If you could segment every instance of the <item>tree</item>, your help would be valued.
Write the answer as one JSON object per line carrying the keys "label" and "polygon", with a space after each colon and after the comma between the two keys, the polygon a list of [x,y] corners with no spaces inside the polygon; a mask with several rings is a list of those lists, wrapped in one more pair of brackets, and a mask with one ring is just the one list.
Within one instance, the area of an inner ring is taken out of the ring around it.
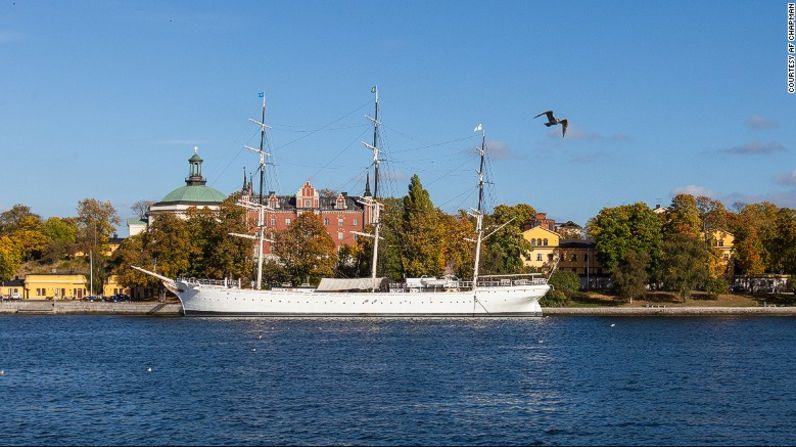
{"label": "tree", "polygon": [[777,213],[775,223],[776,228],[775,235],[770,244],[771,248],[770,256],[771,262],[771,271],[782,274],[796,274],[796,209],[782,208]]}
{"label": "tree", "polygon": [[699,237],[703,229],[699,211],[696,199],[691,194],[679,194],[673,197],[672,202],[665,216],[664,230],[666,234],[682,234],[694,237]]}
{"label": "tree", "polygon": [[731,229],[735,237],[735,263],[737,272],[745,274],[758,274],[768,271],[774,271],[772,257],[779,249],[776,242],[777,230],[776,226],[778,207],[770,202],[757,203],[744,205],[735,216],[732,216]]}
{"label": "tree", "polygon": [[317,284],[322,277],[331,277],[334,273],[334,269],[337,262],[337,254],[334,242],[328,234],[320,217],[312,213],[302,213],[290,225],[286,230],[277,234],[273,252],[279,257],[292,281],[296,284],[309,280],[310,284]]}
{"label": "tree", "polygon": [[650,260],[650,256],[645,252],[641,252],[634,249],[629,249],[624,254],[622,259],[612,274],[612,282],[616,292],[618,295],[629,302],[636,298],[642,297],[646,292],[646,287],[649,282],[649,276],[647,271]]}
{"label": "tree", "polygon": [[30,214],[20,218],[9,235],[16,243],[20,250],[23,260],[39,260],[47,246],[48,240],[44,232],[44,226],[39,216],[34,214]]}
{"label": "tree", "polygon": [[77,225],[73,219],[64,219],[57,217],[50,217],[43,223],[43,232],[48,241],[44,254],[44,258],[51,262],[61,259],[70,253],[70,249],[75,245],[77,234]]}
{"label": "tree", "polygon": [[105,255],[108,249],[109,238],[120,223],[119,217],[115,209],[109,201],[104,202],[91,198],[79,201],[77,209],[78,214],[77,221],[77,233],[76,237],[78,245],[84,253],[88,253],[93,261],[93,290],[101,290],[107,276],[106,265],[107,260]]}
{"label": "tree", "polygon": [[726,228],[728,223],[729,212],[721,201],[705,196],[698,196],[695,200],[701,224],[701,231],[706,241],[709,241],[712,232],[718,229]]}
{"label": "tree", "polygon": [[709,247],[702,240],[677,232],[664,242],[662,266],[662,277],[664,285],[668,290],[676,291],[685,301],[689,296],[691,291],[705,284],[711,277],[708,265],[710,254]]}
{"label": "tree", "polygon": [[552,287],[540,302],[540,304],[546,307],[560,307],[566,305],[580,288],[580,280],[577,274],[567,271],[555,271],[549,279],[549,283]]}
{"label": "tree", "polygon": [[149,207],[156,202],[149,200],[140,200],[135,202],[131,205],[131,209],[136,216],[141,220],[145,220],[147,215],[149,211]]}
{"label": "tree", "polygon": [[497,274],[509,274],[521,272],[523,268],[523,257],[529,259],[532,246],[522,235],[522,228],[533,219],[536,213],[533,207],[527,204],[518,204],[516,205],[499,205],[494,208],[493,213],[485,218],[485,236],[505,224],[505,226],[494,233],[484,243],[483,252],[485,254],[481,269],[486,273]]}
{"label": "tree", "polygon": [[597,256],[601,263],[609,272],[613,273],[623,259],[628,250],[647,253],[650,258],[647,269],[650,280],[657,283],[662,243],[661,222],[653,211],[645,204],[640,202],[635,204],[602,209],[598,214],[588,222],[587,227],[590,234],[595,240]]}
{"label": "tree", "polygon": [[410,181],[408,194],[403,199],[403,219],[402,223],[401,256],[404,274],[410,277],[417,277],[425,275],[438,276],[442,274],[445,268],[445,261],[443,253],[444,228],[440,220],[439,214],[432,202],[428,192],[423,187],[418,176],[414,175]]}
{"label": "tree", "polygon": [[16,230],[24,219],[28,217],[34,216],[39,220],[41,220],[39,216],[31,212],[30,207],[22,204],[15,204],[12,208],[1,213],[0,214],[0,234],[8,235]]}
{"label": "tree", "polygon": [[4,235],[0,235],[0,280],[7,280],[11,278],[15,275],[21,264],[22,260],[21,251],[15,242],[9,237]]}
{"label": "tree", "polygon": [[445,267],[446,273],[452,274],[460,278],[468,279],[472,277],[474,264],[474,244],[467,239],[473,239],[475,232],[475,228],[473,222],[464,211],[459,211],[458,215],[453,216],[443,213],[440,210],[439,215],[446,236],[443,242],[443,256],[445,260]]}

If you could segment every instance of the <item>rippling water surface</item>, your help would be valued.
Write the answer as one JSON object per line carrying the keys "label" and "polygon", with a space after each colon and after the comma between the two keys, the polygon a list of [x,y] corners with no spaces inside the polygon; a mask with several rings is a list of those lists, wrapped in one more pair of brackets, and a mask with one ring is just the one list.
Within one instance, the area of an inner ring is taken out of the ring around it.
{"label": "rippling water surface", "polygon": [[0,321],[0,425],[0,444],[603,444],[782,444],[796,441],[796,318],[627,318],[553,317],[537,319],[467,320],[216,319],[71,316],[0,316]]}

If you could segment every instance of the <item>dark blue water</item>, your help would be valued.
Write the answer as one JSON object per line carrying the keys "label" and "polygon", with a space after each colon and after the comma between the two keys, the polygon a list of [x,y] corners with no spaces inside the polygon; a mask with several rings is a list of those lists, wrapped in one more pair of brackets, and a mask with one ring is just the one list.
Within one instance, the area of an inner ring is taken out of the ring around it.
{"label": "dark blue water", "polygon": [[796,318],[596,318],[584,317],[507,320],[305,320],[15,316],[0,318],[0,419],[0,444],[630,444],[789,444],[796,441]]}

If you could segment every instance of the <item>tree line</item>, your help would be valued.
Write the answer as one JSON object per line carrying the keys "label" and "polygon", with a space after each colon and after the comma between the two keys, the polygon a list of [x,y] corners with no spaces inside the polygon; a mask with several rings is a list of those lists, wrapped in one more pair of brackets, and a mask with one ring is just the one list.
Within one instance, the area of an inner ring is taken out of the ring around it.
{"label": "tree line", "polygon": [[[604,208],[586,224],[587,235],[594,240],[597,257],[611,279],[617,294],[628,301],[642,296],[650,289],[674,291],[686,299],[693,290],[704,290],[714,295],[726,291],[734,275],[770,273],[796,275],[796,211],[769,203],[735,204],[731,211],[716,199],[678,194],[664,213],[657,213],[643,203]],[[189,208],[185,220],[169,214],[155,216],[147,231],[124,240],[113,256],[105,257],[108,241],[120,219],[110,203],[87,198],[78,204],[76,217],[42,219],[20,204],[0,214],[0,280],[12,277],[25,262],[55,263],[78,251],[94,253],[97,287],[110,274],[117,274],[123,286],[158,286],[157,281],[128,267],[136,264],[165,275],[218,279],[242,279],[245,285],[254,278],[255,254],[251,241],[228,235],[232,232],[253,234],[256,229],[246,218],[246,211],[235,203],[240,196],[233,194],[216,211]],[[406,277],[453,275],[466,280],[472,276],[474,249],[474,219],[462,211],[449,215],[435,206],[417,174],[411,178],[405,197],[383,199],[378,275],[397,281]],[[344,245],[338,251],[318,215],[304,212],[283,231],[275,233],[274,255],[264,263],[264,277],[266,284],[316,284],[323,277],[359,277],[371,275],[373,239],[360,237],[354,245]],[[484,218],[487,232],[504,225],[482,244],[481,274],[511,274],[531,271],[522,261],[530,258],[534,248],[521,234],[536,213],[531,204],[498,205]],[[727,262],[712,237],[715,230],[727,231],[735,237],[733,257]],[[577,289],[577,276],[559,272],[553,279],[562,291]],[[87,257],[77,261],[87,264]]]}
{"label": "tree line", "polygon": [[[588,234],[595,240],[598,259],[610,274],[617,294],[628,300],[642,296],[648,288],[675,292],[685,300],[693,290],[702,290],[714,295],[726,292],[734,275],[758,275],[763,273],[796,274],[796,209],[780,208],[769,202],[746,204],[736,203],[733,210],[728,210],[722,202],[708,197],[678,193],[664,213],[657,214],[644,203],[638,203],[602,209],[587,225]],[[725,259],[714,235],[716,231],[730,232],[734,237],[732,258]]]}

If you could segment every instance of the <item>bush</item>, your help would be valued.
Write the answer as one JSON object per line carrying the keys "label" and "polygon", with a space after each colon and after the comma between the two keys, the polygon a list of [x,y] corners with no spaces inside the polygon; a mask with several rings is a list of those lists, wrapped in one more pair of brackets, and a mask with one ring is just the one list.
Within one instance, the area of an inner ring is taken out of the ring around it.
{"label": "bush", "polygon": [[539,302],[541,306],[546,307],[562,307],[568,304],[569,300],[566,294],[558,289],[552,288]]}
{"label": "bush", "polygon": [[721,294],[728,293],[729,289],[728,283],[724,280],[720,278],[710,278],[705,282],[704,289],[708,294],[711,298],[717,298]]}
{"label": "bush", "polygon": [[549,282],[553,287],[554,290],[559,291],[566,295],[567,299],[571,298],[580,288],[580,279],[577,274],[567,271],[556,271],[550,276]]}

